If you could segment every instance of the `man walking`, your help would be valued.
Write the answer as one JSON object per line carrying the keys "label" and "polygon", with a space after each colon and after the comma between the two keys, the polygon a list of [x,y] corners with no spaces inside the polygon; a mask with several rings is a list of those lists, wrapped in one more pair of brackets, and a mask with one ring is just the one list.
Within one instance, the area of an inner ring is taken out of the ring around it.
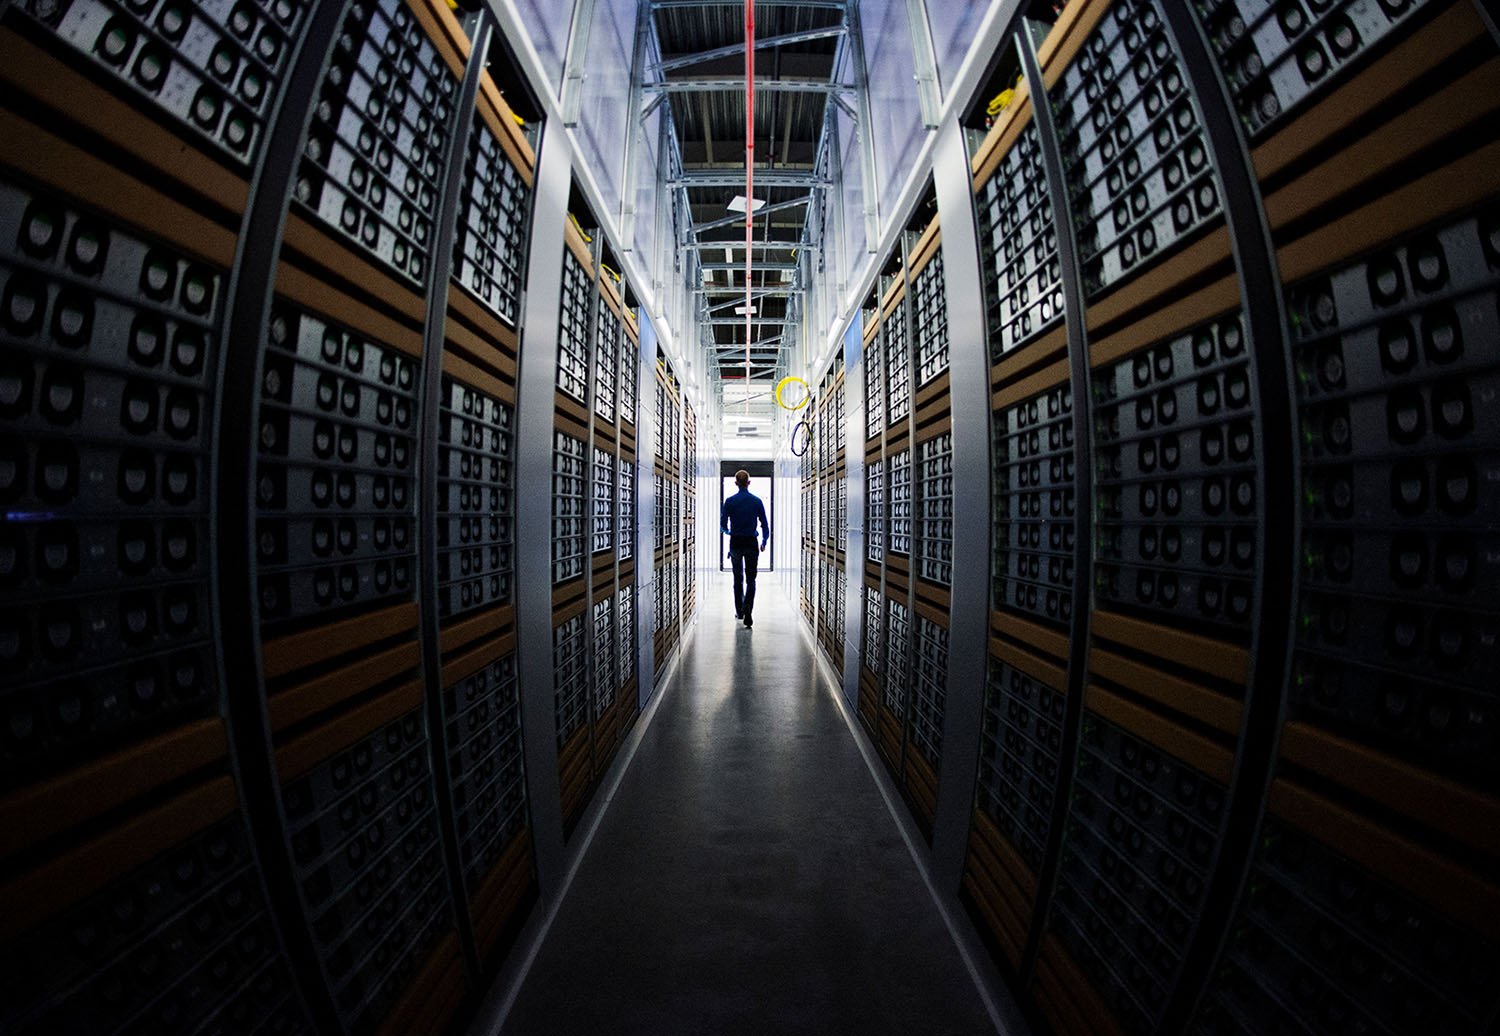
{"label": "man walking", "polygon": [[[734,474],[739,491],[725,500],[721,507],[721,530],[729,536],[729,547],[734,579],[734,595],[737,618],[743,619],[746,629],[753,626],[752,616],[758,560],[758,552],[763,552],[768,545],[770,530],[762,501],[748,491],[750,477],[747,471],[741,469]],[[756,533],[757,521],[762,531],[758,551]]]}

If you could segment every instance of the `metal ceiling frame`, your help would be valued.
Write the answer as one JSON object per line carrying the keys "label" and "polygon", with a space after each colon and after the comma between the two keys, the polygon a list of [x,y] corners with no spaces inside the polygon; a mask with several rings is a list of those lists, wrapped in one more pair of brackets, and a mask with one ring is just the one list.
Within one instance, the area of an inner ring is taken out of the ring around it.
{"label": "metal ceiling frame", "polygon": [[[810,194],[799,198],[761,207],[753,212],[756,217],[765,216],[771,213],[809,204],[813,201],[814,196]],[[746,217],[743,213],[730,216],[700,224],[695,224],[692,228],[692,233],[697,234],[709,230],[743,223]]]}
{"label": "metal ceiling frame", "polygon": [[[657,80],[644,84],[644,90],[654,92],[678,93],[683,92],[744,91],[744,80],[731,77],[703,77],[695,79]],[[778,79],[774,80],[757,80],[755,86],[756,92],[777,92],[835,94],[852,90],[848,85],[813,79]]]}
{"label": "metal ceiling frame", "polygon": [[[701,187],[724,187],[743,186],[744,180],[743,170],[696,169],[692,170],[681,170],[668,181],[669,186],[686,188]],[[818,176],[813,170],[778,169],[761,171],[756,179],[760,186],[771,188],[778,187],[806,187],[831,186],[831,181]]]}
{"label": "metal ceiling frame", "polygon": [[[764,7],[781,6],[801,7],[811,9],[844,10],[847,6],[845,0],[756,0],[757,4]],[[649,0],[653,9],[696,8],[715,6],[741,6],[744,0]]]}
{"label": "metal ceiling frame", "polygon": [[[686,274],[689,296],[686,309],[696,320],[710,375],[722,390],[728,371],[744,371],[745,342],[719,343],[713,330],[719,326],[780,327],[782,332],[747,343],[757,354],[748,365],[751,382],[788,372],[808,313],[818,316],[829,304],[811,305],[809,290],[815,262],[836,281],[844,265],[844,193],[839,187],[835,104],[853,114],[860,143],[867,249],[878,240],[879,205],[865,57],[858,30],[858,0],[757,0],[757,6],[836,11],[844,15],[836,25],[755,39],[755,51],[821,39],[837,39],[829,80],[757,80],[756,90],[821,95],[828,98],[810,169],[755,169],[756,188],[805,187],[806,195],[760,208],[752,216],[757,219],[781,210],[806,207],[797,241],[753,241],[750,246],[758,252],[796,249],[795,262],[756,262],[755,270],[794,275],[792,282],[757,285],[711,283],[708,279],[718,270],[743,270],[743,262],[704,262],[703,253],[718,248],[744,250],[746,241],[703,240],[702,233],[746,223],[751,217],[739,212],[699,224],[691,223],[691,188],[743,187],[743,169],[685,168],[681,141],[668,107],[663,123],[671,160],[658,165],[659,188],[675,199],[677,257],[674,264]],[[662,59],[654,14],[659,10],[738,6],[744,0],[642,0],[636,59],[638,93],[633,83],[630,111],[639,111],[643,123],[669,95],[744,89],[740,78],[702,77],[668,80],[664,73],[745,53],[744,42]],[[786,297],[784,318],[721,318],[714,315],[745,305],[747,298]],[[918,56],[918,78],[924,120],[934,117],[937,86],[933,63],[925,66],[930,79],[923,81],[924,64]],[[922,0],[906,0],[908,19],[921,13],[921,34],[913,20],[913,36],[931,55],[931,39]],[[831,260],[826,246],[829,239],[840,243]],[[835,298],[842,297],[843,282],[833,285]],[[773,348],[775,360],[763,358]]]}
{"label": "metal ceiling frame", "polygon": [[[653,67],[659,73],[665,72],[723,58],[732,57],[743,52],[744,47],[742,42],[691,54],[677,56],[657,62]],[[755,46],[758,50],[828,38],[843,35],[846,30],[843,24],[835,27],[808,30],[767,37],[757,37]],[[767,0],[758,0],[763,3]]]}

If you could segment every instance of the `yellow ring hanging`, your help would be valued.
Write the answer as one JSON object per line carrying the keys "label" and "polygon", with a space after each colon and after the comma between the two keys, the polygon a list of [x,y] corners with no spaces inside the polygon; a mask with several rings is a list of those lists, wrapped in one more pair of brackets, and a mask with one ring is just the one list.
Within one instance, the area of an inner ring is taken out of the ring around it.
{"label": "yellow ring hanging", "polygon": [[[778,405],[787,410],[796,411],[806,406],[811,397],[810,389],[804,379],[793,376],[788,376],[781,379],[775,390],[775,398]],[[790,406],[783,401],[782,394],[788,383],[801,383],[805,393],[803,400],[795,406]]]}

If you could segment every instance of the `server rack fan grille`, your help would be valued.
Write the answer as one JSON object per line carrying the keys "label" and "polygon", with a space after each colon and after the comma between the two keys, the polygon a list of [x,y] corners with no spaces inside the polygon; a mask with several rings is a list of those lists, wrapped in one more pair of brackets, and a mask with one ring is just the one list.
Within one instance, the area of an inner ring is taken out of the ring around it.
{"label": "server rack fan grille", "polygon": [[112,877],[102,889],[25,935],[26,952],[13,955],[0,979],[0,1023],[6,1032],[33,1034],[100,1031],[122,1026],[135,1031],[249,1031],[259,1024],[289,1034],[314,1032],[295,992],[262,894],[243,820],[238,813],[209,824],[138,867]]}
{"label": "server rack fan grille", "polygon": [[878,563],[883,560],[886,549],[886,506],[884,486],[885,463],[879,459],[866,464],[866,526],[867,556],[869,560]]}
{"label": "server rack fan grille", "polygon": [[279,629],[314,616],[327,619],[333,611],[367,609],[381,602],[408,599],[414,595],[416,498],[417,360],[279,300],[273,312],[259,391],[255,529],[262,626]]}
{"label": "server rack fan grille", "polygon": [[1055,896],[1048,923],[1127,1031],[1151,1032],[1157,1024],[1173,989],[1199,914],[1215,850],[1227,821],[1227,790],[1222,784],[1091,712],[1086,711]]}
{"label": "server rack fan grille", "polygon": [[1177,242],[1220,216],[1220,193],[1210,162],[1196,100],[1188,91],[1173,44],[1161,22],[1156,0],[1119,0],[1110,7],[1053,89],[1051,98],[1077,234],[1085,295],[1095,297]]}
{"label": "server rack fan grille", "polygon": [[983,279],[986,291],[987,323],[992,363],[1043,333],[1063,317],[1061,269],[1053,211],[1047,188],[1035,123],[1026,125],[994,174],[978,191],[979,236]]}
{"label": "server rack fan grille", "polygon": [[883,342],[883,330],[877,328],[864,349],[863,364],[865,399],[865,438],[874,438],[880,435],[886,424],[885,372]]}
{"label": "server rack fan grille", "polygon": [[636,648],[637,634],[634,586],[622,587],[618,595],[618,610],[617,621],[619,630],[617,664],[618,676],[618,687],[623,691],[636,676]]}
{"label": "server rack fan grille", "polygon": [[885,608],[883,595],[877,586],[865,585],[863,589],[864,619],[862,634],[861,655],[864,665],[874,673],[879,675],[884,669],[885,642],[884,629]]}
{"label": "server rack fan grille", "polygon": [[[846,448],[847,425],[846,416],[846,383],[841,379],[834,394],[832,417],[833,427],[832,442],[834,453],[843,452]],[[837,457],[830,457],[831,464]]]}
{"label": "server rack fan grille", "polygon": [[621,560],[633,557],[636,536],[635,519],[636,502],[635,497],[635,484],[636,474],[634,460],[620,458],[618,462],[618,499],[616,544]]}
{"label": "server rack fan grille", "polygon": [[223,275],[49,195],[0,181],[0,383],[0,497],[8,508],[0,532],[5,600],[0,609],[0,661],[6,672],[7,735],[0,759],[0,784],[10,786],[200,717],[219,714],[208,570],[209,440],[217,404],[212,393],[219,354]]}
{"label": "server rack fan grille", "polygon": [[907,555],[911,554],[912,522],[912,469],[910,449],[904,449],[888,458],[888,483],[890,499],[889,522],[889,540],[891,553]]}
{"label": "server rack fan grille", "polygon": [[448,764],[452,784],[460,860],[468,887],[475,890],[498,862],[506,847],[528,826],[526,785],[516,658],[514,650],[444,688],[444,711],[449,743]]}
{"label": "server rack fan grille", "polygon": [[820,482],[820,519],[822,530],[822,541],[825,546],[831,548],[837,547],[839,540],[839,532],[837,514],[838,509],[836,487],[833,480],[826,478]]}
{"label": "server rack fan grille", "polygon": [[1252,367],[1238,312],[1153,345],[1093,373],[1097,551],[1095,592],[1100,600],[1177,626],[1247,638],[1254,596],[1260,502],[1257,496],[1257,422]]}
{"label": "server rack fan grille", "polygon": [[437,524],[438,607],[440,618],[448,619],[482,607],[492,607],[511,602],[514,591],[515,454],[513,408],[500,400],[444,375],[439,423]]}
{"label": "server rack fan grille", "polygon": [[942,253],[940,247],[917,276],[912,285],[913,307],[913,323],[916,333],[916,362],[918,374],[917,385],[925,385],[949,368],[949,333]]}
{"label": "server rack fan grille", "polygon": [[947,629],[919,614],[916,619],[913,659],[913,674],[908,734],[910,745],[937,770],[941,754],[944,712],[946,699],[949,637]]}
{"label": "server rack fan grille", "polygon": [[146,0],[140,3],[117,3],[106,0],[32,1],[14,6],[99,71],[166,116],[183,137],[208,142],[214,152],[242,171],[252,166],[263,142],[266,124],[294,43],[301,33],[308,5],[290,0],[189,5],[171,0]]}
{"label": "server rack fan grille", "polygon": [[952,462],[952,432],[945,432],[918,445],[918,483],[919,519],[917,523],[918,573],[921,578],[944,586],[951,585],[953,544],[952,517],[953,509]]}
{"label": "server rack fan grille", "polygon": [[341,1020],[350,1028],[372,1027],[399,998],[409,979],[454,919],[442,860],[423,712],[419,709],[394,720],[285,786],[282,795],[292,853],[313,933]]}
{"label": "server rack fan grille", "polygon": [[619,370],[621,323],[607,304],[601,301],[598,307],[595,338],[594,361],[595,392],[594,405],[595,413],[606,423],[614,423],[616,415],[617,391],[617,378]]}
{"label": "server rack fan grille", "polygon": [[586,556],[584,523],[585,519],[585,486],[587,462],[586,447],[582,441],[561,431],[554,431],[552,495],[552,580],[555,585],[583,576]]}
{"label": "server rack fan grille", "polygon": [[564,250],[558,354],[557,389],[586,406],[588,400],[590,315],[594,297],[589,274],[571,251]]}
{"label": "server rack fan grille", "polygon": [[992,656],[989,663],[982,721],[976,804],[991,820],[1035,874],[1040,871],[1045,854],[1059,773],[1066,695]]}
{"label": "server rack fan grille", "polygon": [[660,551],[665,546],[665,527],[668,517],[666,513],[665,486],[665,476],[659,472],[654,472],[654,486],[655,506],[653,518],[653,535],[654,549]]}
{"label": "server rack fan grille", "polygon": [[574,734],[589,722],[589,697],[587,644],[584,615],[580,613],[553,629],[554,690],[558,748],[565,746]]}
{"label": "server rack fan grille", "polygon": [[349,10],[327,65],[305,141],[293,195],[298,205],[355,249],[418,288],[425,280],[439,202],[441,166],[457,83],[407,5],[396,0],[381,0]]}
{"label": "server rack fan grille", "polygon": [[883,700],[884,707],[899,721],[904,721],[907,705],[907,696],[912,670],[911,651],[913,638],[911,624],[911,611],[906,604],[893,598],[887,598],[885,681]]}
{"label": "server rack fan grille", "polygon": [[1290,0],[1274,4],[1261,0],[1204,0],[1193,5],[1212,47],[1249,140],[1258,141],[1314,97],[1322,95],[1344,78],[1344,73],[1397,28],[1418,13],[1441,5],[1417,0],[1384,0],[1376,5],[1348,0],[1336,3]]}
{"label": "server rack fan grille", "polygon": [[659,462],[665,464],[668,459],[666,451],[666,445],[668,437],[667,418],[667,390],[659,377],[655,382],[655,401],[654,456]]}
{"label": "server rack fan grille", "polygon": [[[1198,1036],[1229,1032],[1299,1031],[1307,1018],[1348,1031],[1382,1031],[1404,1036],[1436,1032],[1482,1032],[1498,1002],[1493,977],[1500,969],[1500,946],[1374,875],[1333,847],[1272,817],[1264,824],[1246,896],[1230,930],[1229,948],[1188,1031]],[[1315,1009],[1308,1011],[1284,994],[1294,989]]]}
{"label": "server rack fan grille", "polygon": [[1075,534],[1074,518],[1076,503],[1071,389],[1064,384],[994,414],[993,470],[993,606],[1030,613],[1056,626],[1066,626],[1071,617]]}
{"label": "server rack fan grille", "polygon": [[593,498],[592,553],[614,550],[616,541],[616,525],[615,480],[618,463],[614,454],[596,445],[593,449],[594,464],[592,492]]}
{"label": "server rack fan grille", "polygon": [[887,411],[887,424],[893,426],[907,419],[910,413],[911,399],[911,353],[906,321],[908,301],[904,295],[882,325],[885,338],[884,347]]}
{"label": "server rack fan grille", "polygon": [[466,289],[487,308],[512,327],[517,326],[529,238],[528,223],[530,190],[484,121],[476,120],[468,142],[453,258],[451,278]]}
{"label": "server rack fan grille", "polygon": [[621,421],[634,425],[637,419],[637,402],[640,359],[636,342],[626,333],[621,337],[620,364],[618,379],[619,389],[619,413]]}
{"label": "server rack fan grille", "polygon": [[592,606],[592,642],[591,646],[593,691],[592,698],[592,718],[596,723],[605,716],[614,703],[616,687],[614,680],[616,673],[615,661],[617,656],[614,597],[610,596],[597,601]]}
{"label": "server rack fan grille", "polygon": [[1500,625],[1494,519],[1500,512],[1500,424],[1490,401],[1500,394],[1500,211],[1493,205],[1480,214],[1391,242],[1374,256],[1299,283],[1288,290],[1303,487],[1300,584],[1289,714],[1429,769],[1475,783],[1492,794],[1500,789],[1500,760],[1493,747],[1500,706],[1493,677],[1500,655],[1494,632]]}

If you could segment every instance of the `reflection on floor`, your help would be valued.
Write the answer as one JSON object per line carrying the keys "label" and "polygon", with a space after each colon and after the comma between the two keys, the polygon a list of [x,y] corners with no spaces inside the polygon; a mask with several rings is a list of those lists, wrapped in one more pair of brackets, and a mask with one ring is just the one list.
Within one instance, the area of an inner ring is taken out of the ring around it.
{"label": "reflection on floor", "polygon": [[735,622],[728,578],[709,577],[698,626],[677,675],[611,803],[508,1018],[505,1033],[540,1034],[919,1033],[938,1036],[994,1032],[990,1019],[836,705],[819,681],[793,605],[772,576],[760,579],[753,631]]}

